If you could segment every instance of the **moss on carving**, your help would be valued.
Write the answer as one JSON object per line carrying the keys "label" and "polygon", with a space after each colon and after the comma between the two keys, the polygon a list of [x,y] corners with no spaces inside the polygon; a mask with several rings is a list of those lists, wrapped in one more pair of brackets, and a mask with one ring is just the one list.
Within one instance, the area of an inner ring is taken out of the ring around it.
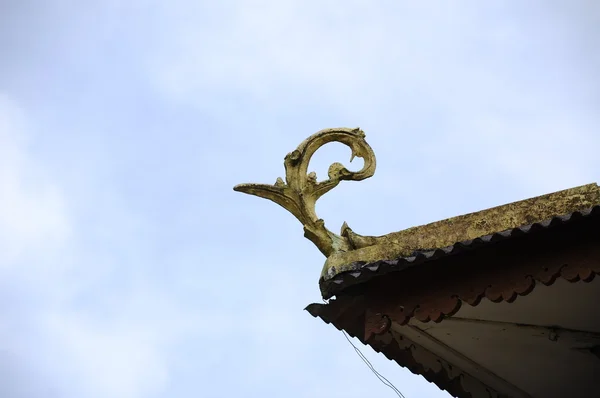
{"label": "moss on carving", "polygon": [[[600,189],[595,183],[525,200],[412,228],[382,236],[362,236],[353,232],[344,222],[340,236],[327,229],[323,220],[318,218],[315,211],[316,201],[343,180],[361,180],[371,177],[375,170],[375,156],[370,146],[366,143],[364,133],[361,129],[337,128],[322,130],[311,136],[284,158],[285,181],[278,177],[274,185],[262,184],[239,184],[234,190],[272,200],[289,211],[303,224],[305,237],[311,240],[327,258],[322,274],[325,281],[340,273],[351,269],[353,262],[370,262],[407,256],[418,250],[426,250],[446,247],[455,243],[538,222],[591,207],[600,204]],[[343,143],[352,149],[352,159],[356,156],[364,159],[364,166],[359,172],[351,172],[339,163],[331,164],[328,173],[328,179],[318,183],[315,173],[308,173],[308,167],[311,157],[322,146],[333,141]]]}
{"label": "moss on carving", "polygon": [[[326,257],[334,253],[352,250],[347,239],[330,231],[326,228],[323,220],[318,218],[315,211],[316,201],[323,195],[335,187],[343,180],[353,180],[358,181],[371,177],[374,173],[376,165],[375,156],[371,148],[365,140],[365,133],[358,128],[354,129],[344,128],[322,130],[302,142],[297,149],[287,155],[284,160],[286,175],[285,182],[279,177],[274,185],[260,184],[242,184],[235,186],[234,190],[265,198],[273,201],[292,213],[304,226],[305,236],[313,242]],[[329,142],[339,142],[349,146],[352,152],[350,162],[355,157],[360,157],[364,159],[364,166],[359,172],[350,172],[341,163],[333,163],[328,169],[328,179],[318,183],[315,172],[307,174],[309,163],[312,156],[318,149]]]}
{"label": "moss on carving", "polygon": [[335,253],[327,259],[322,275],[326,280],[351,268],[351,264],[360,261],[370,262],[407,256],[418,250],[441,248],[463,241],[550,219],[556,216],[567,214],[600,204],[600,188],[595,184],[587,185],[504,205],[481,211],[451,218],[378,237],[361,237],[347,230],[345,235],[352,236],[350,240],[368,242],[368,245],[355,245],[355,250],[344,253]]}

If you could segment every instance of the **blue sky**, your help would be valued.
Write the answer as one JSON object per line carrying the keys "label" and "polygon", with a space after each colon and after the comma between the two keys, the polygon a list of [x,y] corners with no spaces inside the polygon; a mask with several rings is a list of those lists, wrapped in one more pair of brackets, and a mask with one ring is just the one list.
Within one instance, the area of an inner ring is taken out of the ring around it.
{"label": "blue sky", "polygon": [[[58,1],[7,0],[0,5],[0,396],[10,398],[268,397],[332,397],[395,396],[363,364],[340,332],[303,312],[304,305],[321,300],[317,282],[324,258],[302,235],[301,224],[273,203],[231,191],[235,183],[270,182],[283,175],[283,157],[311,133],[327,127],[362,127],[378,158],[376,176],[360,183],[345,182],[320,200],[316,211],[335,232],[345,220],[359,234],[381,234],[492,206],[600,180],[600,79],[600,7],[593,1],[280,1]],[[364,346],[363,352],[408,398],[449,396]],[[322,177],[332,161],[348,162],[349,149],[331,144],[315,155],[313,169]]]}

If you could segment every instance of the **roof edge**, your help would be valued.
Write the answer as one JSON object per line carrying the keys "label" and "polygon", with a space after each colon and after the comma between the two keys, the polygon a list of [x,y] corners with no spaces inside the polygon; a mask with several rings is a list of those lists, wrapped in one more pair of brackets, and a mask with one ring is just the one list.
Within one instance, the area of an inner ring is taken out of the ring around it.
{"label": "roof edge", "polygon": [[593,183],[488,209],[443,220],[378,237],[361,237],[348,229],[344,234],[354,241],[366,242],[367,246],[344,252],[337,252],[328,257],[321,274],[321,281],[328,282],[338,275],[356,269],[356,264],[373,263],[379,261],[387,261],[410,256],[416,252],[430,251],[449,247],[459,242],[468,241],[509,230],[550,220],[556,217],[586,210],[600,204],[600,187]]}

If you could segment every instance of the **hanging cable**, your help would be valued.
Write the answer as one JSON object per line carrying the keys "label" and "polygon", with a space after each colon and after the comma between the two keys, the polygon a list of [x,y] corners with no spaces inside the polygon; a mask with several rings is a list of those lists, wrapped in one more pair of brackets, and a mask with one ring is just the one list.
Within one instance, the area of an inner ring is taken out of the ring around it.
{"label": "hanging cable", "polygon": [[[398,397],[402,398],[406,398],[401,391],[396,388],[389,380],[379,373],[365,356],[360,350],[359,348],[354,345],[347,333],[343,330],[341,330],[346,339],[354,349],[357,354],[370,369],[381,382],[385,385],[390,388],[396,393]],[[322,300],[327,304],[329,304],[327,300]]]}
{"label": "hanging cable", "polygon": [[396,388],[390,381],[378,372],[360,350],[360,349],[353,344],[346,332],[342,330],[342,332],[348,341],[362,360],[382,383],[390,388],[401,398],[406,398],[401,391]]}

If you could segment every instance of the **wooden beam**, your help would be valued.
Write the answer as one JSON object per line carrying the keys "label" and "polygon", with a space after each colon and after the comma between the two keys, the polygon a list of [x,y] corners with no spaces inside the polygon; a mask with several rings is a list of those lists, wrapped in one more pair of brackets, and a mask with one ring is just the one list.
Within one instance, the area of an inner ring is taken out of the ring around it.
{"label": "wooden beam", "polygon": [[504,396],[516,398],[532,398],[532,396],[502,378],[481,365],[416,327],[411,325],[400,325],[394,322],[391,327],[393,331],[403,336],[419,345],[463,372],[493,389]]}

